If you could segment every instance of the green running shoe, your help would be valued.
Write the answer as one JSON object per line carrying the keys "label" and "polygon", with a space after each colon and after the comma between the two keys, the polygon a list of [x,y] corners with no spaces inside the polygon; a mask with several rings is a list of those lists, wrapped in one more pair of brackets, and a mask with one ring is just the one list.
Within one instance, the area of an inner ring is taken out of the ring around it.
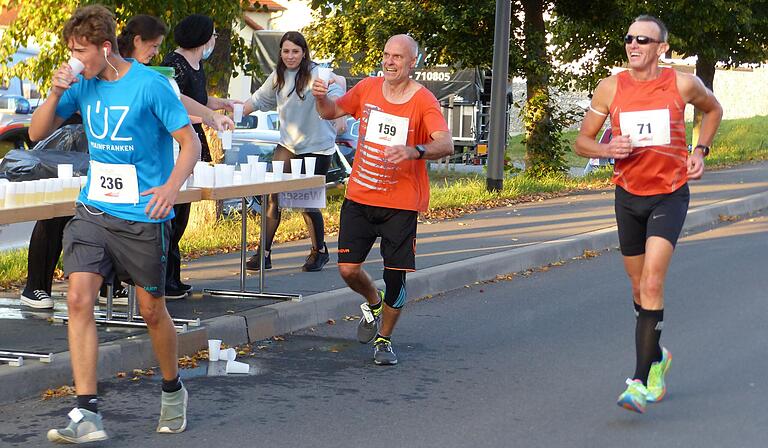
{"label": "green running shoe", "polygon": [[378,338],[374,344],[374,360],[375,364],[380,365],[396,365],[398,361],[396,355],[392,349],[392,345],[390,341],[383,338]]}
{"label": "green running shoe", "polygon": [[363,344],[371,342],[378,332],[378,326],[380,322],[383,305],[384,292],[381,290],[377,290],[382,305],[374,312],[370,307],[368,303],[364,303],[360,305],[361,310],[363,315],[358,323],[357,334],[358,341]]}
{"label": "green running shoe", "polygon": [[649,373],[647,389],[648,393],[646,397],[647,402],[652,403],[661,401],[664,397],[666,392],[665,376],[671,366],[672,355],[666,348],[662,347],[662,359],[658,362],[654,362],[651,366]]}
{"label": "green running shoe", "polygon": [[70,444],[78,444],[98,441],[107,440],[108,436],[103,427],[101,415],[84,409],[74,408],[68,415],[70,418],[70,422],[66,428],[49,430],[47,434],[48,440],[55,443]]}
{"label": "green running shoe", "polygon": [[617,401],[617,405],[631,411],[639,413],[644,413],[646,408],[646,397],[648,393],[647,389],[640,380],[635,380],[627,378],[626,383],[628,386],[626,390],[620,395]]}
{"label": "green running shoe", "polygon": [[183,384],[181,389],[175,392],[162,392],[161,403],[161,413],[156,432],[161,433],[170,434],[183,432],[186,428],[187,422],[186,415],[187,413],[188,393]]}

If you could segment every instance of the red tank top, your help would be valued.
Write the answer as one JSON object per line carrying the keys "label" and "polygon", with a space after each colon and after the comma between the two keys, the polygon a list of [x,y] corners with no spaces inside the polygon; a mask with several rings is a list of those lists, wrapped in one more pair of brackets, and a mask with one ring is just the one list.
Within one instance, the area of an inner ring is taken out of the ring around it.
{"label": "red tank top", "polygon": [[633,194],[643,196],[672,193],[687,182],[687,145],[684,118],[685,104],[677,88],[677,76],[675,70],[662,67],[660,76],[656,79],[648,81],[640,81],[633,79],[628,70],[617,74],[617,88],[610,110],[613,137],[627,134],[632,140],[633,149],[628,159],[616,160],[612,182]]}

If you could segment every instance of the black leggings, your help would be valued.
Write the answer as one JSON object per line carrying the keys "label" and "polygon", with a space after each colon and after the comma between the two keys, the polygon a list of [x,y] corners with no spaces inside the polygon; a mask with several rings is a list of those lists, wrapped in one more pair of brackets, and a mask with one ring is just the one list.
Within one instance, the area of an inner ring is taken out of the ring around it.
{"label": "black leggings", "polygon": [[180,273],[181,263],[181,259],[179,243],[183,236],[189,221],[191,208],[191,204],[187,203],[173,205],[175,217],[171,221],[171,237],[169,243],[166,268],[166,290],[178,290],[181,286],[181,277]]}
{"label": "black leggings", "polygon": [[[291,173],[290,159],[295,158],[316,157],[315,174],[326,175],[330,167],[331,155],[307,154],[295,154],[281,145],[277,145],[273,157],[273,161],[284,161],[284,173]],[[268,196],[268,202],[266,206],[266,240],[264,243],[265,250],[270,250],[277,230],[281,220],[281,211],[279,207],[279,202],[277,193]],[[307,225],[312,243],[313,248],[320,250],[325,243],[324,238],[324,224],[322,214],[318,209],[310,209],[301,213]]]}
{"label": "black leggings", "polygon": [[72,217],[68,216],[37,221],[30,238],[28,256],[28,275],[24,292],[31,293],[36,290],[43,290],[50,294],[51,292],[53,275],[62,250],[62,239],[64,228]]}

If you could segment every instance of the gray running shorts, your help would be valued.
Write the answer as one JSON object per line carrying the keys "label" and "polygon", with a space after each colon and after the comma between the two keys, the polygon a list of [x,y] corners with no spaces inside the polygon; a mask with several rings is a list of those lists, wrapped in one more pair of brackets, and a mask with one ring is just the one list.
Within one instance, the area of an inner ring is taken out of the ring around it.
{"label": "gray running shorts", "polygon": [[63,238],[64,266],[65,275],[69,276],[72,272],[87,272],[99,274],[109,283],[113,277],[116,272],[120,280],[144,289],[156,297],[162,297],[165,293],[166,260],[170,235],[170,222],[152,223],[129,221],[109,215],[96,208],[78,203],[76,209],[74,218],[66,225]]}

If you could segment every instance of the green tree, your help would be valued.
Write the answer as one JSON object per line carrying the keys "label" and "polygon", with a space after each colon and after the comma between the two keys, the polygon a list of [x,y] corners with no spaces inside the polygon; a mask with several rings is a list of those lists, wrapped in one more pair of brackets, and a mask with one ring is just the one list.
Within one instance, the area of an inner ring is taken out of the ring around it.
{"label": "green tree", "polygon": [[[0,0],[0,7],[18,10],[18,17],[0,39],[0,78],[4,81],[15,76],[35,82],[43,92],[47,91],[55,68],[69,59],[69,52],[61,38],[61,32],[65,23],[77,7],[95,3],[103,4],[115,12],[118,23],[118,32],[127,20],[135,14],[150,14],[160,18],[171,28],[186,16],[193,13],[207,14],[213,18],[219,35],[214,53],[208,61],[209,91],[216,96],[226,96],[230,77],[233,73],[233,67],[237,67],[246,74],[253,74],[258,69],[249,56],[249,48],[241,37],[231,29],[234,23],[238,23],[246,2],[239,0],[223,0],[215,2],[201,2],[193,0],[104,0],[98,1],[82,0]],[[27,45],[31,40],[41,46],[39,56],[12,67],[8,66],[12,56],[19,47]],[[176,47],[171,31],[164,41],[160,54],[162,55]]]}

